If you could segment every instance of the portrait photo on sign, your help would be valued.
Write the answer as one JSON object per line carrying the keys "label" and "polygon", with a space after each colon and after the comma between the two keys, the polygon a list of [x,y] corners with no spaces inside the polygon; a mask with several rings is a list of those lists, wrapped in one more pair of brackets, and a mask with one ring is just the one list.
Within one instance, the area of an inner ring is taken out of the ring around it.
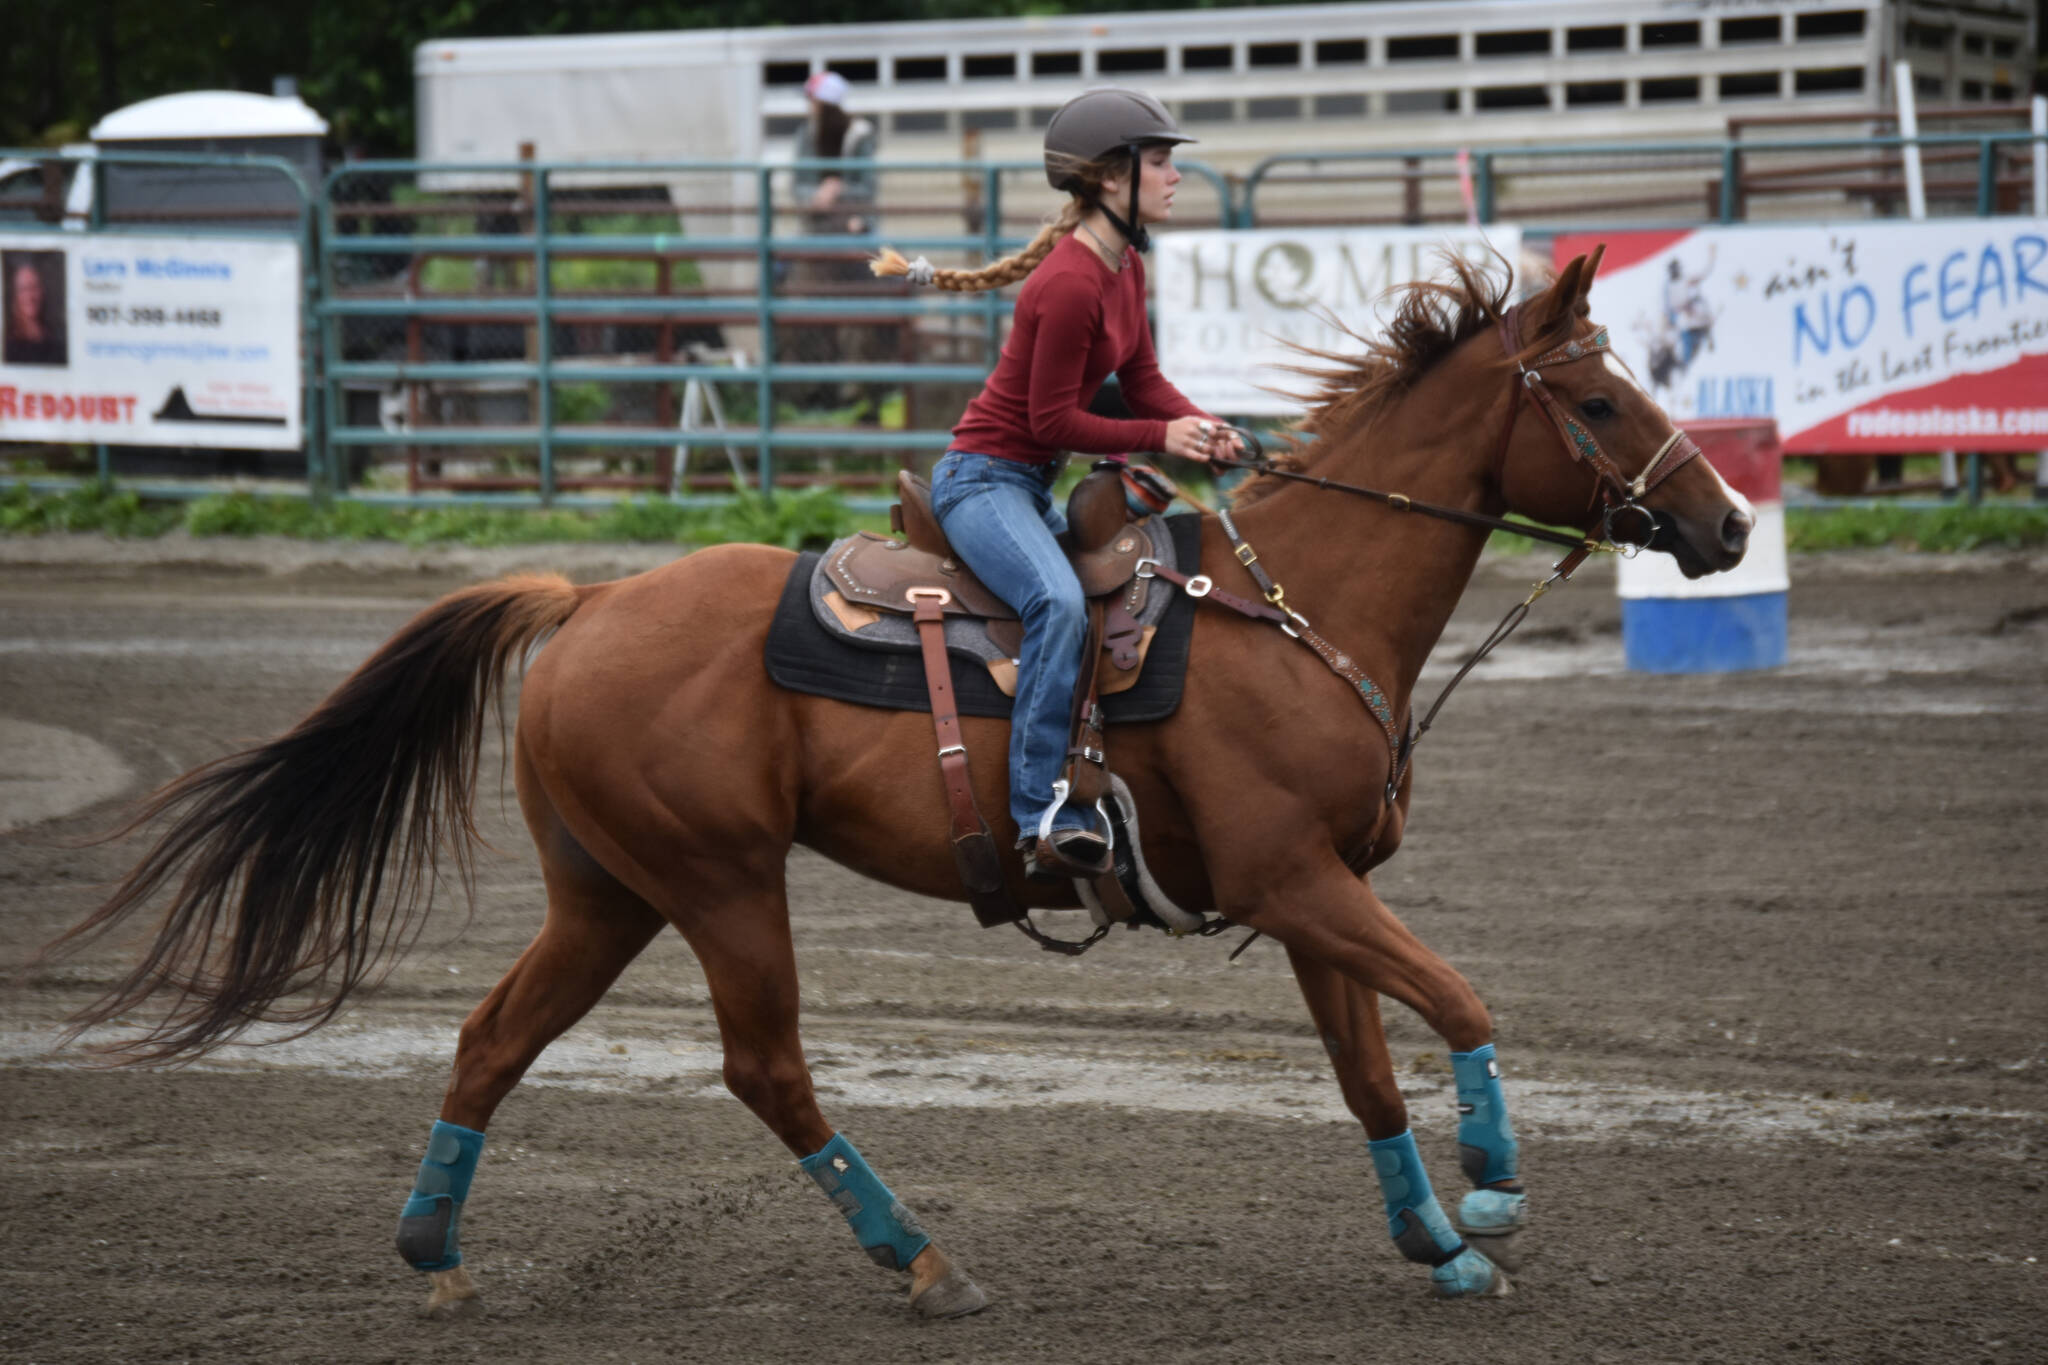
{"label": "portrait photo on sign", "polygon": [[69,366],[65,321],[65,254],[59,250],[11,250],[0,252],[0,276],[5,278],[0,295],[0,363],[11,365]]}

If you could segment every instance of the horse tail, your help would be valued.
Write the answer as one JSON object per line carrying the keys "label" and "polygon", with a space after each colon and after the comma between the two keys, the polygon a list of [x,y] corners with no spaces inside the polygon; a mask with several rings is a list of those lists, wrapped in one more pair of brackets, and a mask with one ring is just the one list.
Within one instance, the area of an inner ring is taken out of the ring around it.
{"label": "horse tail", "polygon": [[112,929],[166,887],[174,888],[156,936],[137,966],[94,1004],[73,1016],[64,1043],[163,994],[172,1001],[165,1018],[141,1036],[95,1048],[115,1065],[196,1059],[259,1023],[299,1026],[285,1037],[300,1037],[330,1020],[363,983],[381,979],[418,937],[432,904],[443,854],[450,859],[473,914],[475,823],[471,810],[487,709],[502,702],[499,686],[530,645],[567,621],[588,594],[557,575],[529,575],[472,587],[447,596],[414,618],[291,731],[267,743],[206,764],[164,785],[110,841],[163,819],[170,824],[96,912],[48,946],[56,952]]}

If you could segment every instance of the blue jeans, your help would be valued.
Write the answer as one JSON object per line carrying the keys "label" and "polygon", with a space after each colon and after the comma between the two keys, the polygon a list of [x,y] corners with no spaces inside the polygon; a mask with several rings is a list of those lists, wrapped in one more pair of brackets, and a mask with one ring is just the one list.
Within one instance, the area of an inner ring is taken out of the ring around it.
{"label": "blue jeans", "polygon": [[[933,510],[952,547],[975,576],[1018,614],[1024,627],[1009,750],[1010,807],[1021,836],[1035,836],[1065,762],[1071,703],[1078,677],[1087,628],[1086,603],[1079,582],[1054,536],[1066,529],[1064,514],[1050,496],[1057,466],[1038,467],[984,454],[950,450],[934,469],[931,480]],[[1054,828],[1087,828],[1093,824],[1083,808],[1069,804],[1055,816]]]}

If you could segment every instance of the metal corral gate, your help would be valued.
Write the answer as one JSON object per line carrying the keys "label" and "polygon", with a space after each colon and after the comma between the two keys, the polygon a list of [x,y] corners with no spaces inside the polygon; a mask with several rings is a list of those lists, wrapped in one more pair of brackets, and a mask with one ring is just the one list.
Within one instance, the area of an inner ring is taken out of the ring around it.
{"label": "metal corral gate", "polygon": [[[578,490],[671,492],[730,487],[737,474],[761,489],[818,481],[855,488],[882,484],[889,465],[944,449],[950,427],[997,357],[1012,300],[994,292],[950,296],[873,278],[864,262],[882,244],[970,269],[1024,244],[1055,201],[1036,162],[552,165],[524,161],[492,165],[353,163],[331,174],[322,200],[320,317],[334,470],[347,470],[352,450],[403,448],[411,496],[459,491],[500,501],[553,501]],[[1225,227],[1236,221],[1229,185],[1200,164],[1183,164],[1191,219]],[[844,175],[847,197],[826,209],[808,202],[819,172]],[[1006,181],[1036,182],[1027,212],[1007,213]],[[717,472],[688,468],[696,450],[726,453]],[[622,172],[644,180],[644,189],[619,189]]]}

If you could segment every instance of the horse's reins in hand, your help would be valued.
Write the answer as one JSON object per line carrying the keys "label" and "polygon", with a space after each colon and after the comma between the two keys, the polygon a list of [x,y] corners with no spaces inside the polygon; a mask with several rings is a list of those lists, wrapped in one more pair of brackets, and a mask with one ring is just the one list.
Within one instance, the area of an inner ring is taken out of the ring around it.
{"label": "horse's reins in hand", "polygon": [[[1218,515],[1240,561],[1258,584],[1265,602],[1253,602],[1216,588],[1207,574],[1186,576],[1145,560],[1140,573],[1166,578],[1197,599],[1210,598],[1245,615],[1270,622],[1312,648],[1331,669],[1355,688],[1387,736],[1391,758],[1384,805],[1367,844],[1368,858],[1396,801],[1415,748],[1454,689],[1521,624],[1538,598],[1571,575],[1596,551],[1632,555],[1652,542],[1662,526],[1641,500],[1702,452],[1686,433],[1676,429],[1637,476],[1629,479],[1544,383],[1542,370],[1612,351],[1605,327],[1584,341],[1570,340],[1541,353],[1531,366],[1520,360],[1519,304],[1503,313],[1498,325],[1505,355],[1515,363],[1517,391],[1493,459],[1497,484],[1525,397],[1551,421],[1567,454],[1596,473],[1595,495],[1602,503],[1602,536],[1599,540],[1283,468],[1266,457],[1258,436],[1241,428],[1223,426],[1218,429],[1236,436],[1252,457],[1247,461],[1212,455],[1211,466],[1246,470],[1371,499],[1394,510],[1491,531],[1503,531],[1569,550],[1469,655],[1418,722],[1401,735],[1381,690],[1350,658],[1323,640],[1285,599],[1285,590],[1259,567],[1257,555],[1226,512]],[[1615,521],[1631,514],[1642,517],[1645,528],[1640,540],[1618,540]],[[1230,955],[1234,959],[1259,935],[1256,930]]]}

